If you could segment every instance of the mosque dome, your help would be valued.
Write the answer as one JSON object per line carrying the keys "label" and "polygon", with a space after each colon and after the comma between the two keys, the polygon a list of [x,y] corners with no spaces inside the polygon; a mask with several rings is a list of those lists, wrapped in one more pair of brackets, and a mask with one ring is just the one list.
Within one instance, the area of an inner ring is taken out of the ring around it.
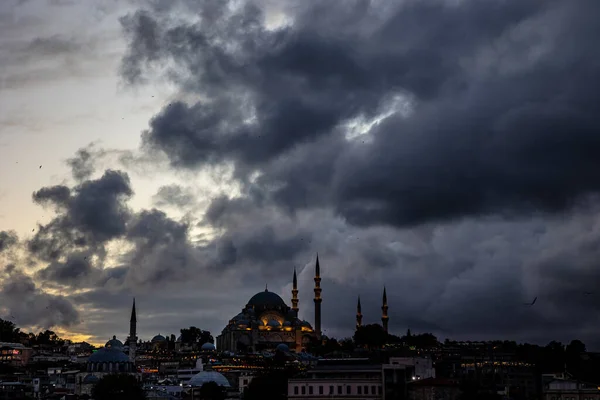
{"label": "mosque dome", "polygon": [[283,324],[283,326],[289,327],[287,326],[292,326],[292,323],[290,321],[285,321]]}
{"label": "mosque dome", "polygon": [[201,350],[204,351],[212,351],[216,350],[216,349],[215,345],[209,342],[205,343],[201,346]]}
{"label": "mosque dome", "polygon": [[96,384],[99,380],[100,379],[96,376],[92,374],[88,374],[83,378],[82,383],[83,384]]}
{"label": "mosque dome", "polygon": [[195,375],[189,380],[188,384],[192,386],[200,387],[204,384],[210,382],[214,382],[221,386],[229,388],[231,386],[228,380],[221,374],[215,371],[204,371]]}
{"label": "mosque dome", "polygon": [[308,321],[304,320],[303,320],[301,324],[301,326],[309,328],[313,329],[312,328],[312,327]]}
{"label": "mosque dome", "polygon": [[265,291],[256,294],[249,300],[248,305],[250,307],[270,309],[281,307],[286,307],[286,305],[282,298],[278,295],[265,289]]}
{"label": "mosque dome", "polygon": [[162,342],[166,341],[166,338],[163,336],[159,334],[155,336],[151,339],[152,344],[153,343]]}
{"label": "mosque dome", "polygon": [[88,359],[88,363],[128,363],[130,358],[118,348],[114,347],[105,347],[98,350],[91,355]]}
{"label": "mosque dome", "polygon": [[112,347],[119,348],[123,348],[123,344],[120,340],[116,339],[116,336],[112,336],[114,337],[110,340],[106,342],[105,347]]}
{"label": "mosque dome", "polygon": [[270,327],[279,327],[282,325],[276,320],[272,319],[268,321],[267,325]]}
{"label": "mosque dome", "polygon": [[276,350],[283,352],[288,352],[290,351],[288,346],[286,344],[282,343],[278,345],[277,344]]}

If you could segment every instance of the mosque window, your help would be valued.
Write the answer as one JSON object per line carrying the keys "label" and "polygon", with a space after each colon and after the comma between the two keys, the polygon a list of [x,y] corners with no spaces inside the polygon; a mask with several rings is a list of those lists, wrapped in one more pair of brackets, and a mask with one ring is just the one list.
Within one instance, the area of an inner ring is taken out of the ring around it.
{"label": "mosque window", "polygon": [[337,394],[341,395],[342,393],[342,387],[343,386],[339,385],[338,386]]}
{"label": "mosque window", "polygon": [[329,395],[333,395],[334,393],[334,386],[330,386],[329,389]]}
{"label": "mosque window", "polygon": [[312,395],[313,393],[313,387],[311,386],[309,386],[309,395]]}
{"label": "mosque window", "polygon": [[306,393],[306,388],[304,385],[301,389],[302,394],[305,395]]}
{"label": "mosque window", "polygon": [[319,386],[319,394],[322,395],[323,393],[323,386]]}
{"label": "mosque window", "polygon": [[351,394],[351,386],[347,386],[346,389],[346,394],[349,394],[347,395]]}
{"label": "mosque window", "polygon": [[299,394],[299,390],[298,386],[294,386],[294,395],[298,395]]}

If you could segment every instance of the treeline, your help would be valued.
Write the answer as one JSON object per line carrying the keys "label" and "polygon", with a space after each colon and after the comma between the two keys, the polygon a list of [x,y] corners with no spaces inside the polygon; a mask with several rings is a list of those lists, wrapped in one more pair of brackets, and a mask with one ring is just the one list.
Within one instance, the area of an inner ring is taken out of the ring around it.
{"label": "treeline", "polygon": [[53,330],[45,330],[36,334],[32,332],[27,333],[22,331],[11,321],[5,320],[0,318],[0,342],[23,343],[21,344],[29,346],[42,345],[56,345],[60,346],[65,344],[70,341],[60,338]]}

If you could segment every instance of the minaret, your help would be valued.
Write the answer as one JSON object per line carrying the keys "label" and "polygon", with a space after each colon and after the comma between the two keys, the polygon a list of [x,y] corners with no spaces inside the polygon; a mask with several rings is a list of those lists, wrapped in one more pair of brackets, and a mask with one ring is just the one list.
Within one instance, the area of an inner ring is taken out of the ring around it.
{"label": "minaret", "polygon": [[297,280],[296,270],[294,267],[293,279],[292,300],[291,299],[292,305],[292,309],[296,314],[296,318],[299,310],[298,306],[298,302],[299,302],[297,295],[298,295]]}
{"label": "minaret", "polygon": [[136,347],[137,343],[136,324],[137,323],[136,314],[135,298],[134,297],[130,321],[129,345],[129,358],[130,362],[135,363]]}
{"label": "minaret", "polygon": [[382,319],[381,317],[383,328],[387,334],[388,332],[388,320],[389,322],[388,311],[387,298],[385,286],[384,285],[383,296],[383,304],[381,308],[382,310]]}
{"label": "minaret", "polygon": [[358,296],[357,308],[356,317],[356,329],[360,328],[362,325],[362,316],[361,307],[360,296]]}
{"label": "minaret", "polygon": [[315,307],[315,324],[314,328],[318,338],[320,339],[321,335],[321,302],[322,304],[320,282],[321,282],[320,271],[319,259],[317,254],[315,270],[315,279],[314,277],[315,285],[314,291],[315,295],[314,299]]}

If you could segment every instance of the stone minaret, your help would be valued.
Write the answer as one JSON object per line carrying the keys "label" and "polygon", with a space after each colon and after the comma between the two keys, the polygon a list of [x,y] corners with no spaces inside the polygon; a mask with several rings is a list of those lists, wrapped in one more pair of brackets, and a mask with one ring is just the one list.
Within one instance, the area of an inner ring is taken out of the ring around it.
{"label": "stone minaret", "polygon": [[315,286],[314,291],[315,295],[314,299],[315,307],[315,324],[314,328],[318,338],[322,337],[321,336],[321,302],[322,304],[320,281],[321,283],[320,269],[318,254],[317,255],[315,270],[315,279],[314,277]]}
{"label": "stone minaret", "polygon": [[388,314],[388,308],[386,290],[384,285],[383,296],[383,303],[381,308],[382,310],[382,319],[381,317],[382,323],[383,328],[387,334],[388,332],[388,323],[389,319]]}
{"label": "stone minaret", "polygon": [[299,309],[298,307],[298,303],[299,301],[297,295],[298,295],[297,280],[296,269],[294,269],[293,278],[292,301],[291,299],[292,305],[292,309],[295,313],[297,318]]}
{"label": "stone minaret", "polygon": [[358,330],[362,325],[362,317],[361,306],[360,297],[359,295],[357,304],[356,321],[356,329]]}
{"label": "stone minaret", "polygon": [[129,345],[129,358],[130,362],[135,363],[136,349],[137,342],[136,323],[137,325],[136,312],[135,299],[134,297],[130,321]]}

